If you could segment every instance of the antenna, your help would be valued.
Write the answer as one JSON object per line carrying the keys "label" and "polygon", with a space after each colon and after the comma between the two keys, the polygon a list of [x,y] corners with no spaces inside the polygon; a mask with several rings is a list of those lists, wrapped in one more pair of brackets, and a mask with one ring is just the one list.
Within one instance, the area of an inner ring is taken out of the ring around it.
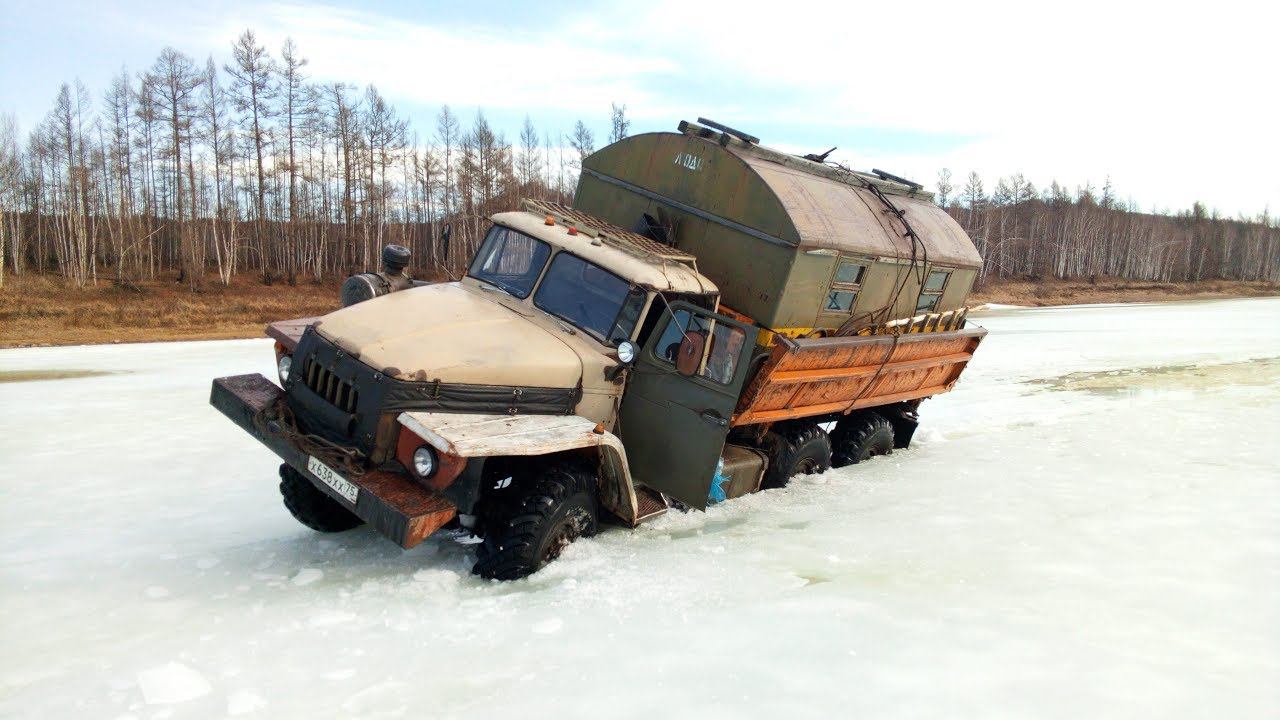
{"label": "antenna", "polygon": [[878,169],[873,169],[871,172],[881,179],[896,182],[905,185],[914,189],[923,189],[922,185],[913,181],[894,175]]}
{"label": "antenna", "polygon": [[807,154],[801,157],[809,161],[821,164],[825,163],[827,157],[838,148],[833,146],[832,148],[820,154]]}

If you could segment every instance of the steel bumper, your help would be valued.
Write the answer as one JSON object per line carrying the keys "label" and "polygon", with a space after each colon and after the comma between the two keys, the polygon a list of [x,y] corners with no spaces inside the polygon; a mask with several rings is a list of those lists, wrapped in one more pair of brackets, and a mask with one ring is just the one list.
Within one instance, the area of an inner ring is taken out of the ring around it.
{"label": "steel bumper", "polygon": [[457,511],[453,504],[400,474],[374,470],[358,476],[342,473],[345,480],[359,487],[355,506],[308,470],[309,455],[284,434],[274,432],[259,420],[260,415],[285,394],[282,389],[259,373],[214,379],[212,385],[210,403],[240,427],[270,449],[307,479],[318,489],[349,509],[379,532],[404,548],[412,548],[454,517]]}

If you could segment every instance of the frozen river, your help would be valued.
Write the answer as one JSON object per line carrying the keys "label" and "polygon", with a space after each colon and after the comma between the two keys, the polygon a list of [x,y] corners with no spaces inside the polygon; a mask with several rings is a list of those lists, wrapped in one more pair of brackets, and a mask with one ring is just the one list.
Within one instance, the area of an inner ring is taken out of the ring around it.
{"label": "frozen river", "polygon": [[0,718],[629,717],[1149,717],[1262,718],[1280,715],[1280,299],[991,311],[976,320],[991,331],[956,392],[926,402],[914,448],[688,515],[672,513],[635,531],[612,529],[569,548],[562,559],[526,581],[493,584],[469,575],[472,550],[443,536],[405,552],[366,529],[322,537],[298,525],[280,505],[274,457],[207,405],[210,377],[255,371],[274,376],[269,340],[0,350],[0,380],[59,370],[60,379],[0,383]]}

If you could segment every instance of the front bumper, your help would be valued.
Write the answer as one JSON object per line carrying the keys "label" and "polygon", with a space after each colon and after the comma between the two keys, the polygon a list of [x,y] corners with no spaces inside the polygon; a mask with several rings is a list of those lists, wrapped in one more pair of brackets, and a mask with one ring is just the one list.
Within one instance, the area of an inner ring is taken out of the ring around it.
{"label": "front bumper", "polygon": [[240,427],[270,449],[322,491],[350,510],[380,533],[406,549],[415,546],[454,517],[457,511],[452,503],[400,474],[374,470],[360,475],[342,474],[345,479],[360,489],[354,505],[308,470],[308,454],[285,434],[271,431],[262,415],[285,395],[283,390],[259,373],[214,379],[209,402]]}

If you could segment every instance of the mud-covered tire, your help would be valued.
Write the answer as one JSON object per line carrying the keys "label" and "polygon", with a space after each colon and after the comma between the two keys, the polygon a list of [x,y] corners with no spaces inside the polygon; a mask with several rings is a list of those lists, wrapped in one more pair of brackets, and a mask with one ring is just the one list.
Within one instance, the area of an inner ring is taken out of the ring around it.
{"label": "mud-covered tire", "polygon": [[892,454],[895,440],[893,427],[889,420],[874,412],[866,412],[842,419],[837,425],[831,436],[833,466],[838,468],[862,462],[874,456]]}
{"label": "mud-covered tire", "polygon": [[569,463],[556,463],[534,471],[524,477],[516,477],[508,497],[486,510],[484,540],[478,549],[478,559],[473,568],[474,573],[487,579],[512,580],[528,576],[559,556],[564,547],[580,537],[594,535],[598,526],[598,505],[596,477],[591,473]]}
{"label": "mud-covered tire", "polygon": [[327,533],[347,531],[364,523],[361,519],[341,504],[318,489],[305,477],[289,465],[283,463],[280,468],[280,490],[284,504],[294,518],[304,525],[314,530]]}
{"label": "mud-covered tire", "polygon": [[823,472],[831,467],[831,444],[827,434],[817,423],[802,423],[770,431],[765,436],[762,445],[769,458],[769,464],[761,484],[762,489],[783,488],[793,476],[800,474],[813,474]]}

